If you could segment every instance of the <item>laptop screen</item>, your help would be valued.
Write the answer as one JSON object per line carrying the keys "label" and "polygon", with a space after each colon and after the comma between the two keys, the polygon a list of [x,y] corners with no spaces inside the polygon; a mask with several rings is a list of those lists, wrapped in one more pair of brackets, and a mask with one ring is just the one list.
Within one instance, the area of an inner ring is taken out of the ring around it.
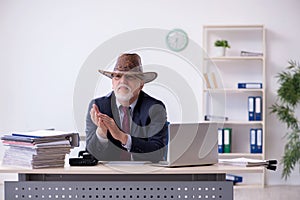
{"label": "laptop screen", "polygon": [[218,159],[218,139],[217,134],[218,128],[222,126],[221,124],[208,122],[201,123],[187,123],[169,124],[169,140],[168,145],[167,160],[170,166],[176,166],[199,165],[204,165],[213,164],[217,163]]}

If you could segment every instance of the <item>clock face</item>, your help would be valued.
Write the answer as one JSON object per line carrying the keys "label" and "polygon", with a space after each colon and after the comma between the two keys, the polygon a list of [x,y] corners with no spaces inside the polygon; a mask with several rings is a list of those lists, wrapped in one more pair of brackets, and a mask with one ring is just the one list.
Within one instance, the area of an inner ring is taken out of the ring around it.
{"label": "clock face", "polygon": [[187,47],[188,43],[188,37],[187,33],[180,29],[174,29],[169,32],[166,37],[166,41],[168,48],[169,48],[174,51],[181,51],[185,49]]}

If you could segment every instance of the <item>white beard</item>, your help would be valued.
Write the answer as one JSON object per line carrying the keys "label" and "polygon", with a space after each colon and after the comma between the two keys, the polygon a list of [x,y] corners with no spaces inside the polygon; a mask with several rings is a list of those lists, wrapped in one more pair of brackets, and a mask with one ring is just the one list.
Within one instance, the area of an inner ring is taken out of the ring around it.
{"label": "white beard", "polygon": [[[128,101],[133,97],[133,93],[130,87],[125,84],[119,84],[114,90],[115,95],[117,100],[120,101]],[[121,93],[118,92],[120,91],[118,91],[120,87],[126,87],[128,90],[129,91],[125,94]]]}

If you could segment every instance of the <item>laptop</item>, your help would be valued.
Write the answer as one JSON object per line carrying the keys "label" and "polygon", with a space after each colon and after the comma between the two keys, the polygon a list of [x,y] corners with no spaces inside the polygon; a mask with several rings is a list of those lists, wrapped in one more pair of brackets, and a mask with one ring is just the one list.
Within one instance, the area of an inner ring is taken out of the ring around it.
{"label": "laptop", "polygon": [[154,164],[156,166],[170,167],[189,166],[206,165],[210,165],[214,164],[218,162],[218,128],[222,127],[222,124],[218,123],[206,122],[199,123],[187,123],[169,124],[169,133],[167,153],[167,160]]}

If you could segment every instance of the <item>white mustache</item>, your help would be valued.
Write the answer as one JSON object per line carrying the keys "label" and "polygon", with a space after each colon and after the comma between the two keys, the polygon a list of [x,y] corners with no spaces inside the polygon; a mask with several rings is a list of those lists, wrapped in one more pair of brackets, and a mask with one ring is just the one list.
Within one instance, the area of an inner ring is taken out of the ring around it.
{"label": "white mustache", "polygon": [[122,83],[117,86],[117,90],[121,88],[119,87],[124,87],[130,91],[128,92],[131,92],[131,88],[127,85]]}
{"label": "white mustache", "polygon": [[[118,100],[123,101],[129,101],[132,96],[133,96],[131,88],[127,85],[122,83],[120,84],[116,87],[114,91],[115,91],[115,95]],[[117,91],[121,88],[119,87],[124,87],[128,89],[129,92],[126,94],[121,94]]]}

